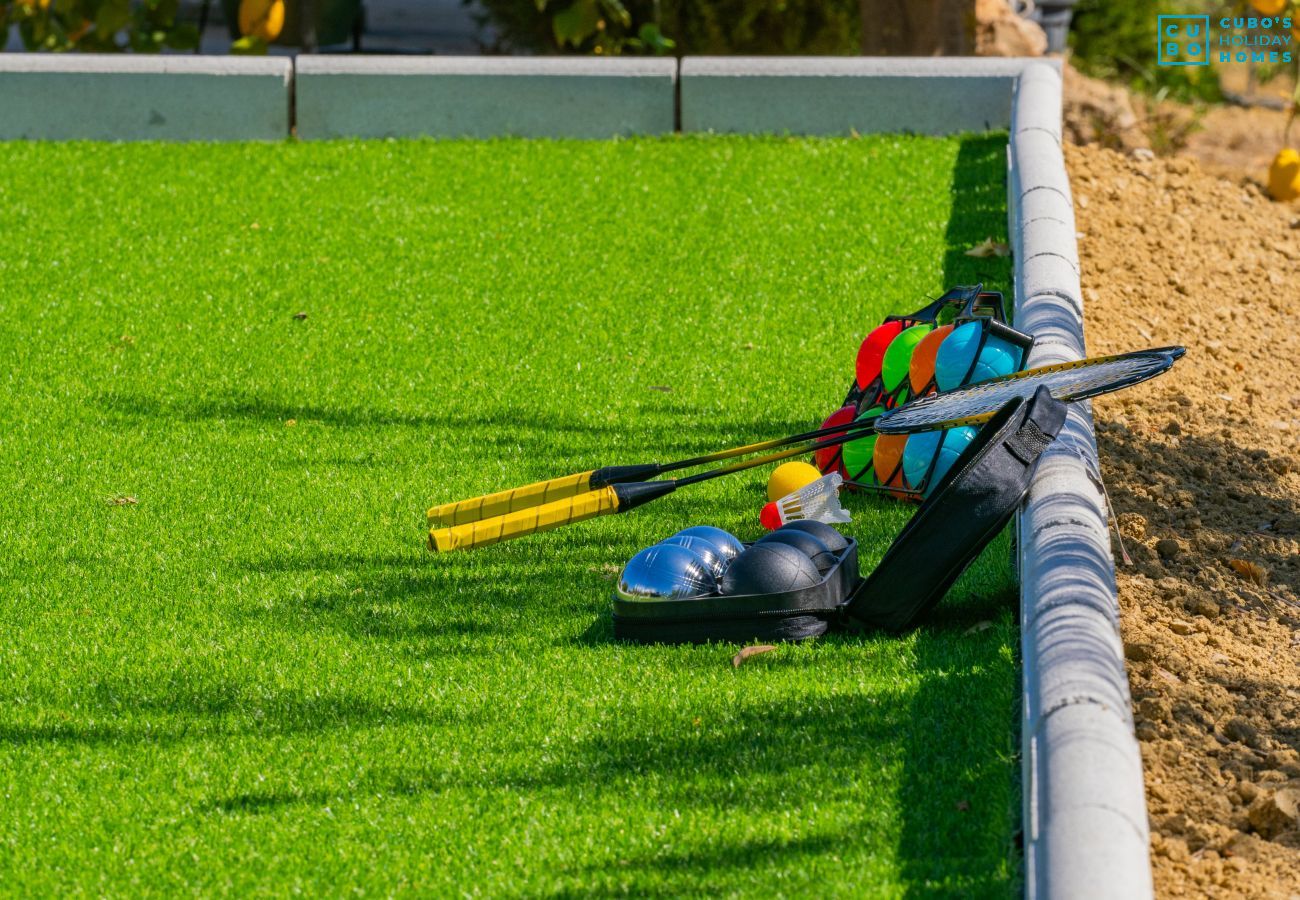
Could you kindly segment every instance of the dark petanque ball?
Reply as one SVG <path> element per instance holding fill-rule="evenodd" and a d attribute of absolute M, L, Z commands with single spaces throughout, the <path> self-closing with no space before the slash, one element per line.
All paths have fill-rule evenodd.
<path fill-rule="evenodd" d="M 830 551 L 824 542 L 810 533 L 797 530 L 778 530 L 762 537 L 755 544 L 784 544 L 792 547 L 806 556 L 814 563 L 820 575 L 823 575 L 831 569 L 838 560 L 838 556 Z"/>
<path fill-rule="evenodd" d="M 849 541 L 838 530 L 827 524 L 813 520 L 804 520 L 790 521 L 775 532 L 800 531 L 811 535 L 819 539 L 832 553 L 839 554 L 849 545 Z"/>
<path fill-rule="evenodd" d="M 821 580 L 815 565 L 807 556 L 787 544 L 779 543 L 756 543 L 744 551 L 731 562 L 721 580 L 720 591 L 725 595 L 742 595 L 779 593 L 814 586 Z"/>

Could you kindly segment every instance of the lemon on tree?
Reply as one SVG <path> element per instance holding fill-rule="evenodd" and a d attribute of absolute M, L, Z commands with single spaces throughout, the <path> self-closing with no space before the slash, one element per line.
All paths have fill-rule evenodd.
<path fill-rule="evenodd" d="M 1280 150 L 1269 167 L 1268 180 L 1268 190 L 1273 199 L 1280 201 L 1290 201 L 1300 197 L 1300 152 L 1290 147 Z"/>
<path fill-rule="evenodd" d="M 241 0 L 238 15 L 239 26 L 241 34 L 247 37 L 256 37 L 268 43 L 274 41 L 280 34 L 283 28 L 285 16 L 285 8 L 283 0 Z"/>
<path fill-rule="evenodd" d="M 1251 0 L 1251 5 L 1259 14 L 1270 17 L 1280 15 L 1287 7 L 1289 0 Z"/>

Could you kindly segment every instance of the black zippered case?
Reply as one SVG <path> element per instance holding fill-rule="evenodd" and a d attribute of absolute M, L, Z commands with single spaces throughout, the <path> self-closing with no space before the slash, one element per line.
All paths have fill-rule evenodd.
<path fill-rule="evenodd" d="M 839 628 L 900 631 L 914 626 L 936 605 L 968 565 L 1006 525 L 1025 497 L 1040 457 L 1064 425 L 1067 407 L 1042 388 L 1029 400 L 1011 400 L 988 421 L 886 551 L 878 566 L 863 579 L 859 573 L 857 541 L 851 541 L 819 584 L 804 589 L 776 594 L 719 596 L 667 601 L 627 601 L 615 595 L 613 613 L 614 637 L 642 643 L 676 643 L 774 641 L 799 641 Z"/>

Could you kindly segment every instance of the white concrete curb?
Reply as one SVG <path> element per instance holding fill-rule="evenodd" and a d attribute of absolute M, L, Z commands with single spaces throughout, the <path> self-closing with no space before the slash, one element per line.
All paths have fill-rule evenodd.
<path fill-rule="evenodd" d="M 1025 893 L 1028 898 L 1150 898 L 1153 892 L 1141 759 L 1133 728 L 1131 704 L 1118 625 L 1119 615 L 1105 501 L 1093 473 L 1099 473 L 1089 404 L 1073 404 L 1062 436 L 1046 453 L 1017 522 L 1021 591 L 1023 685 L 1022 768 L 1024 811 Z M 1009 212 L 1016 269 L 1017 327 L 1036 335 L 1031 366 L 1084 358 L 1083 311 L 1072 201 L 1061 148 L 1061 79 L 1054 67 L 1031 64 L 1019 78 L 1014 104 L 1010 147 Z"/>
<path fill-rule="evenodd" d="M 296 60 L 297 134 L 303 139 L 394 136 L 487 137 L 501 136 L 601 138 L 673 132 L 675 124 L 677 62 L 673 59 L 581 58 L 298 56 Z"/>
<path fill-rule="evenodd" d="M 827 134 L 898 132 L 937 134 L 1004 129 L 1010 126 L 1013 85 L 1027 63 L 1022 59 L 966 58 L 766 57 L 685 57 L 681 65 L 681 127 L 684 132 Z"/>
<path fill-rule="evenodd" d="M 292 64 L 287 58 L 269 58 L 84 54 L 0 54 L 0 139 L 217 141 L 244 140 L 282 140 L 288 135 Z"/>

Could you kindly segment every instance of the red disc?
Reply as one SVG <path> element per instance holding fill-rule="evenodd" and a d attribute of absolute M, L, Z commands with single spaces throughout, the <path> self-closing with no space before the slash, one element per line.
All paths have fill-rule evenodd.
<path fill-rule="evenodd" d="M 842 476 L 847 477 L 843 464 L 842 457 L 841 445 L 837 444 L 816 451 L 814 455 L 817 468 L 824 474 L 838 473 Z M 856 407 L 850 404 L 839 409 L 824 421 L 820 427 L 824 429 L 847 424 L 853 422 L 856 416 Z M 837 432 L 826 437 L 838 437 L 845 432 Z"/>
<path fill-rule="evenodd" d="M 855 374 L 859 388 L 864 389 L 880 376 L 885 352 L 889 344 L 903 331 L 903 323 L 898 321 L 884 323 L 872 330 L 863 341 L 857 354 Z"/>
<path fill-rule="evenodd" d="M 760 515 L 760 524 L 766 529 L 770 531 L 780 528 L 783 524 L 776 502 L 769 502 L 763 506 Z"/>

